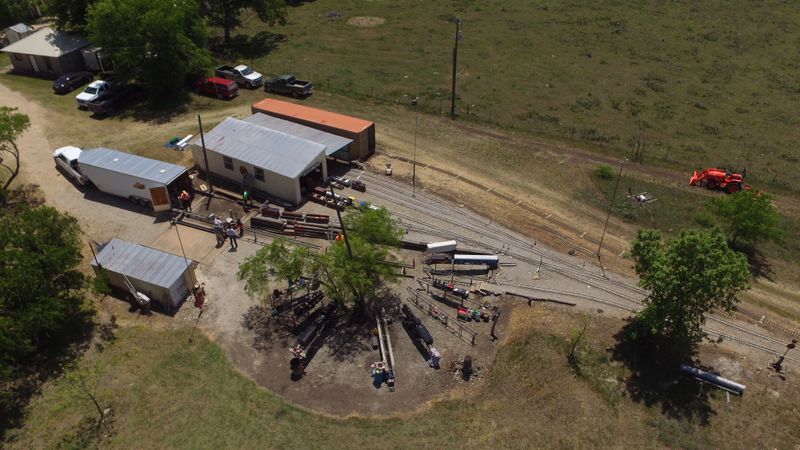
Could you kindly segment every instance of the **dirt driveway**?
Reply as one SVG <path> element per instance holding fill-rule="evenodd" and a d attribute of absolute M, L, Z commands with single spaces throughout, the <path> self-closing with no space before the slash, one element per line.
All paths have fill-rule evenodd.
<path fill-rule="evenodd" d="M 159 235 L 168 228 L 168 222 L 158 222 L 140 206 L 133 205 L 126 201 L 102 194 L 90 188 L 79 189 L 56 169 L 52 155 L 54 149 L 66 145 L 76 145 L 71 142 L 50 142 L 47 138 L 47 126 L 69 126 L 52 120 L 51 114 L 36 102 L 29 101 L 23 96 L 0 84 L 0 103 L 6 106 L 15 107 L 30 118 L 31 126 L 20 138 L 18 144 L 21 150 L 21 165 L 19 182 L 38 185 L 48 204 L 77 218 L 87 238 L 97 242 L 105 242 L 116 236 L 146 244 L 152 242 L 154 237 Z"/>

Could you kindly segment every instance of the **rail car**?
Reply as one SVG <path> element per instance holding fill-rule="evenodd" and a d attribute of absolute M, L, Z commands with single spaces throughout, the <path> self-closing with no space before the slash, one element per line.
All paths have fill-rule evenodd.
<path fill-rule="evenodd" d="M 484 265 L 493 270 L 498 268 L 499 262 L 499 257 L 496 255 L 485 255 L 463 254 L 454 254 L 451 262 L 455 265 Z"/>
<path fill-rule="evenodd" d="M 453 240 L 445 241 L 438 242 L 428 243 L 426 247 L 427 252 L 434 253 L 444 253 L 455 252 L 457 245 L 457 241 Z"/>

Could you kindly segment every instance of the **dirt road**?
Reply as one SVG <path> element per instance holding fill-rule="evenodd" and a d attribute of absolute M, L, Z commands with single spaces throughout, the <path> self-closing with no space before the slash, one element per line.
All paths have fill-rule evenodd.
<path fill-rule="evenodd" d="M 104 195 L 91 188 L 79 189 L 56 169 L 52 155 L 54 149 L 66 145 L 75 145 L 75 142 L 50 142 L 47 137 L 47 126 L 69 126 L 69 124 L 58 121 L 45 108 L 0 84 L 0 103 L 6 106 L 15 107 L 30 118 L 31 126 L 20 138 L 18 144 L 21 150 L 21 165 L 19 183 L 38 184 L 47 204 L 71 214 L 77 218 L 87 238 L 97 242 L 105 242 L 116 236 L 124 236 L 128 239 L 144 243 L 148 243 L 168 228 L 168 223 L 154 223 L 154 218 L 144 213 L 143 207 L 133 205 L 124 200 Z M 104 207 L 108 204 L 113 204 L 114 208 Z"/>

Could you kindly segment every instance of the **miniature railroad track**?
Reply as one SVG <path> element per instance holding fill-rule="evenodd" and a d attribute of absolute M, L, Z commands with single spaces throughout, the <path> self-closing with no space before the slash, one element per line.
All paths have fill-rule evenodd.
<path fill-rule="evenodd" d="M 456 239 L 467 245 L 486 249 L 496 254 L 501 254 L 536 265 L 605 292 L 633 304 L 625 304 L 591 295 L 545 288 L 517 283 L 495 282 L 535 291 L 578 298 L 633 312 L 637 311 L 643 305 L 642 301 L 647 294 L 645 289 L 592 272 L 550 251 L 544 250 L 520 237 L 501 228 L 491 221 L 482 220 L 463 209 L 450 207 L 443 200 L 418 191 L 412 197 L 412 191 L 404 184 L 387 180 L 382 177 L 362 171 L 360 177 L 367 178 L 371 186 L 370 194 L 389 202 L 436 219 L 444 223 L 459 227 L 482 236 L 493 233 L 492 239 L 500 243 L 501 247 L 494 246 L 470 237 L 454 233 L 452 228 L 444 229 L 412 216 L 394 212 L 408 229 L 446 238 Z M 713 315 L 705 315 L 707 320 L 772 344 L 786 344 L 779 339 L 760 333 Z M 704 331 L 773 355 L 783 354 L 764 345 L 717 330 L 704 327 Z M 537 226 L 542 230 L 554 235 L 557 242 L 580 253 L 591 256 L 595 255 L 567 237 L 547 227 Z M 786 356 L 787 360 L 800 362 L 797 358 Z M 597 240 L 589 238 L 593 243 Z"/>

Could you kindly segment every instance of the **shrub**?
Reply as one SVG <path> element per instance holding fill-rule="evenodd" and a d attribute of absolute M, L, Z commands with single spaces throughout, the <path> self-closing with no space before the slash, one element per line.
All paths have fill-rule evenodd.
<path fill-rule="evenodd" d="M 614 176 L 614 172 L 611 166 L 603 164 L 598 165 L 595 171 L 595 175 L 600 179 L 605 180 L 611 180 Z"/>

